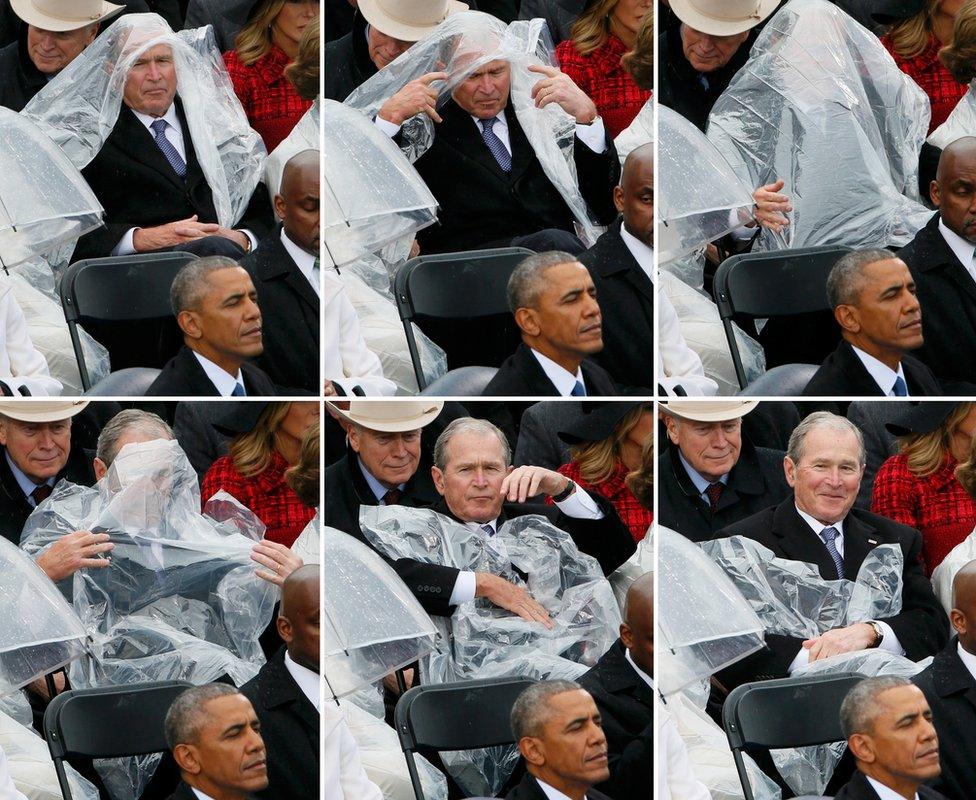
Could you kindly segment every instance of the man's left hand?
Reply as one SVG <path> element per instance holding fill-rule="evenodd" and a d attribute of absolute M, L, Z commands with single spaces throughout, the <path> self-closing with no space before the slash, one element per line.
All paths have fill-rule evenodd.
<path fill-rule="evenodd" d="M 591 124 L 599 115 L 594 103 L 573 81 L 568 75 L 553 67 L 538 65 L 530 65 L 527 70 L 547 76 L 532 87 L 531 95 L 537 108 L 543 108 L 551 103 L 555 102 L 569 114 L 580 124 Z"/>
<path fill-rule="evenodd" d="M 502 482 L 500 492 L 507 501 L 523 503 L 530 497 L 543 493 L 549 496 L 558 495 L 566 489 L 568 478 L 555 471 L 536 466 L 521 466 L 512 471 Z"/>
<path fill-rule="evenodd" d="M 853 652 L 870 648 L 875 643 L 876 635 L 874 627 L 867 623 L 857 623 L 846 627 L 829 630 L 817 638 L 804 641 L 803 647 L 809 649 L 809 661 L 812 662 L 840 654 Z"/>
<path fill-rule="evenodd" d="M 245 253 L 249 251 L 251 246 L 250 241 L 246 234 L 239 230 L 221 227 L 216 231 L 216 235 L 229 239 L 239 245 Z"/>

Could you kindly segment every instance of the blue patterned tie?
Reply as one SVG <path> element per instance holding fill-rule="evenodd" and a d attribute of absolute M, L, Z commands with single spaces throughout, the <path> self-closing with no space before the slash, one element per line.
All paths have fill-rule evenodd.
<path fill-rule="evenodd" d="M 481 527 L 483 531 L 489 538 L 494 536 L 495 534 L 494 528 L 489 524 L 483 524 Z"/>
<path fill-rule="evenodd" d="M 828 552 L 833 560 L 837 573 L 838 578 L 844 578 L 843 559 L 836 546 L 835 540 L 840 534 L 838 530 L 834 527 L 826 527 L 819 534 L 825 545 Z"/>
<path fill-rule="evenodd" d="M 165 131 L 168 125 L 165 119 L 158 119 L 151 123 L 151 127 L 154 133 L 155 143 L 170 165 L 181 179 L 185 179 L 187 170 L 186 165 L 179 153 L 174 146 L 165 135 Z"/>
<path fill-rule="evenodd" d="M 479 120 L 482 130 L 482 136 L 488 148 L 499 165 L 504 172 L 510 172 L 512 167 L 512 158 L 501 139 L 491 130 L 498 119 L 494 118 Z"/>
<path fill-rule="evenodd" d="M 900 375 L 897 376 L 893 386 L 893 390 L 894 396 L 903 397 L 907 397 L 908 395 L 907 386 L 905 380 Z"/>
<path fill-rule="evenodd" d="M 569 396 L 579 397 L 583 397 L 587 396 L 585 389 L 581 382 L 577 381 L 571 391 Z"/>
<path fill-rule="evenodd" d="M 239 382 L 234 384 L 235 386 L 230 396 L 239 397 L 247 396 L 244 388 Z"/>

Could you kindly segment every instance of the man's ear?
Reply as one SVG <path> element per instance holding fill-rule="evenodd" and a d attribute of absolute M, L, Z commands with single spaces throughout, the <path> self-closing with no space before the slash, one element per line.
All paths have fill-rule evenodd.
<path fill-rule="evenodd" d="M 785 476 L 787 482 L 790 487 L 795 487 L 796 479 L 796 465 L 789 456 L 786 456 L 783 463 Z"/>
<path fill-rule="evenodd" d="M 108 470 L 108 466 L 99 458 L 95 457 L 93 461 L 93 469 L 96 481 L 100 480 L 104 477 Z"/>
<path fill-rule="evenodd" d="M 535 766 L 540 767 L 546 764 L 545 749 L 541 742 L 537 737 L 526 736 L 519 740 L 518 745 L 520 751 L 526 762 Z"/>
<path fill-rule="evenodd" d="M 350 423 L 346 428 L 346 433 L 349 444 L 355 453 L 359 453 L 361 444 L 359 431 L 356 425 Z"/>
<path fill-rule="evenodd" d="M 541 327 L 538 322 L 537 314 L 535 309 L 522 307 L 516 310 L 514 316 L 516 323 L 522 332 L 530 336 L 535 337 L 539 335 L 541 331 Z"/>
<path fill-rule="evenodd" d="M 177 316 L 177 322 L 184 335 L 192 339 L 201 339 L 203 335 L 202 328 L 199 323 L 199 319 L 195 311 L 183 310 Z"/>
<path fill-rule="evenodd" d="M 840 304 L 834 310 L 834 315 L 835 319 L 842 329 L 853 334 L 859 333 L 862 328 L 858 309 L 854 305 Z"/>
<path fill-rule="evenodd" d="M 200 773 L 202 769 L 202 765 L 199 758 L 196 747 L 190 744 L 182 743 L 177 745 L 172 751 L 173 757 L 179 767 L 182 771 L 192 775 L 196 775 Z"/>
<path fill-rule="evenodd" d="M 0 420 L 0 445 L 6 446 L 7 442 L 7 437 L 8 431 L 7 424 L 4 420 Z"/>
<path fill-rule="evenodd" d="M 282 195 L 276 194 L 273 201 L 273 205 L 276 216 L 280 220 L 284 220 L 286 208 L 286 203 Z"/>
<path fill-rule="evenodd" d="M 445 493 L 444 472 L 436 466 L 431 466 L 431 476 L 436 489 L 442 497 Z"/>
<path fill-rule="evenodd" d="M 865 763 L 872 763 L 876 760 L 876 756 L 871 736 L 866 734 L 858 733 L 854 733 L 848 740 L 848 746 L 855 758 Z"/>
<path fill-rule="evenodd" d="M 929 188 L 929 194 L 931 202 L 936 208 L 940 207 L 940 191 L 938 183 L 936 180 L 931 180 Z"/>
<path fill-rule="evenodd" d="M 619 185 L 614 187 L 613 192 L 613 202 L 618 213 L 622 213 L 624 209 L 624 196 L 622 188 Z"/>
<path fill-rule="evenodd" d="M 291 642 L 293 638 L 293 629 L 290 621 L 287 617 L 280 615 L 276 619 L 276 627 L 279 635 L 283 641 L 287 644 Z"/>
<path fill-rule="evenodd" d="M 664 422 L 668 437 L 673 445 L 677 446 L 678 442 L 677 425 L 679 424 L 669 415 L 664 415 Z"/>

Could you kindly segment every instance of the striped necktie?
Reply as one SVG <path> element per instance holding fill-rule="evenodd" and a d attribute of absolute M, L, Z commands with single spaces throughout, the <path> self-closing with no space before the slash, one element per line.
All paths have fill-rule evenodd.
<path fill-rule="evenodd" d="M 168 126 L 167 120 L 161 119 L 156 119 L 150 126 L 154 133 L 154 141 L 170 165 L 181 179 L 185 179 L 187 171 L 186 164 L 182 157 L 174 146 L 165 135 L 165 131 Z"/>

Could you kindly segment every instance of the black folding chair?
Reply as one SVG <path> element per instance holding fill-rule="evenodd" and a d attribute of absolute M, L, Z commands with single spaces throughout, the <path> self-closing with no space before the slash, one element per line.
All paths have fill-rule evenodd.
<path fill-rule="evenodd" d="M 52 699 L 44 714 L 43 727 L 64 800 L 72 800 L 63 762 L 72 758 L 106 758 L 142 755 L 167 750 L 162 722 L 174 699 L 192 684 L 181 680 L 155 683 L 134 684 L 127 686 L 65 691 Z"/>
<path fill-rule="evenodd" d="M 748 396 L 755 396 L 798 397 L 820 367 L 812 364 L 784 364 L 768 370 L 743 389 L 739 391 L 737 395 Z"/>
<path fill-rule="evenodd" d="M 463 682 L 414 687 L 401 696 L 395 708 L 395 723 L 415 794 L 417 800 L 426 800 L 415 764 L 415 753 L 426 756 L 443 751 L 467 750 L 511 744 L 515 741 L 509 722 L 510 711 L 520 693 L 533 684 L 533 680 L 521 678 L 495 678 Z"/>
<path fill-rule="evenodd" d="M 845 673 L 837 675 L 823 675 L 755 682 L 738 686 L 728 695 L 723 708 L 723 723 L 746 800 L 755 800 L 743 758 L 743 752 L 753 753 L 766 750 L 817 745 L 844 740 L 839 717 L 840 706 L 850 689 L 864 678 L 860 675 Z"/>
<path fill-rule="evenodd" d="M 450 370 L 427 386 L 419 393 L 423 395 L 443 397 L 475 397 L 480 396 L 497 372 L 497 368 L 491 367 L 467 366 Z"/>
<path fill-rule="evenodd" d="M 820 364 L 841 339 L 839 329 L 832 319 L 826 293 L 826 281 L 831 269 L 840 257 L 850 251 L 849 247 L 830 246 L 745 254 L 730 257 L 719 265 L 714 278 L 713 291 L 722 321 L 740 388 L 746 388 L 747 380 L 733 332 L 733 319 L 738 322 L 767 317 L 769 329 L 783 332 L 783 326 L 790 325 L 788 336 L 771 337 L 764 330 L 766 340 L 779 339 L 777 349 L 786 354 L 785 360 L 767 359 L 767 366 L 798 361 Z M 801 323 L 793 326 L 787 318 L 780 323 L 779 318 L 795 317 L 806 314 Z M 792 353 L 798 353 L 801 357 L 788 357 Z"/>
<path fill-rule="evenodd" d="M 450 369 L 472 365 L 498 367 L 505 358 L 513 353 L 521 338 L 509 308 L 506 294 L 508 279 L 518 264 L 534 252 L 524 248 L 509 247 L 496 249 L 422 256 L 409 260 L 398 269 L 394 281 L 394 294 L 420 390 L 425 388 L 416 341 L 411 323 L 415 323 L 428 336 L 446 351 Z"/>
<path fill-rule="evenodd" d="M 170 305 L 170 288 L 176 275 L 195 255 L 182 252 L 170 252 L 88 259 L 71 264 L 60 279 L 59 292 L 83 386 L 86 391 L 92 387 L 77 328 L 79 324 L 109 350 L 113 370 L 128 367 L 146 367 L 161 368 L 178 349 L 182 339 Z"/>

